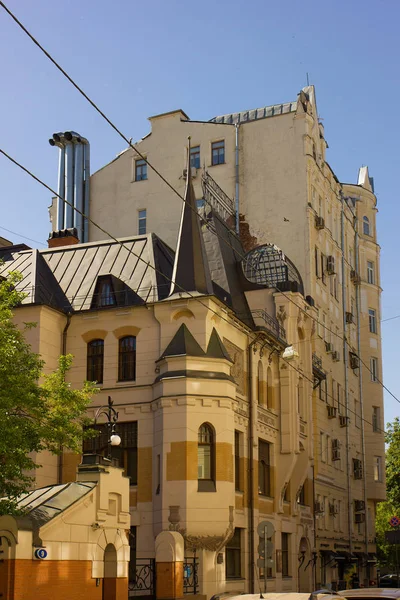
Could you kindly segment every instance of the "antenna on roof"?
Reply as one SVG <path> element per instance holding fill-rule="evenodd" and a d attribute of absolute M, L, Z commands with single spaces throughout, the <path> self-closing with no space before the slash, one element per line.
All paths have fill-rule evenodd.
<path fill-rule="evenodd" d="M 307 86 L 309 86 L 309 76 L 308 72 L 306 72 Z"/>

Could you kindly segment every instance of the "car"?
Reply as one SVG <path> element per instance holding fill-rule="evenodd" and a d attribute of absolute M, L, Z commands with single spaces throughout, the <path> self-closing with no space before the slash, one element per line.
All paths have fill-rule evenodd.
<path fill-rule="evenodd" d="M 258 600 L 262 599 L 267 600 L 338 600 L 336 593 L 329 590 L 318 590 L 313 592 L 265 592 L 253 594 L 237 594 L 223 593 L 214 595 L 210 600 Z"/>
<path fill-rule="evenodd" d="M 385 588 L 379 587 L 381 588 L 364 588 L 344 590 L 337 593 L 341 596 L 349 600 L 400 600 L 400 589 L 391 589 Z"/>
<path fill-rule="evenodd" d="M 388 574 L 381 577 L 380 578 L 380 587 L 384 588 L 382 587 L 400 588 L 400 575 L 398 576 L 395 574 Z"/>

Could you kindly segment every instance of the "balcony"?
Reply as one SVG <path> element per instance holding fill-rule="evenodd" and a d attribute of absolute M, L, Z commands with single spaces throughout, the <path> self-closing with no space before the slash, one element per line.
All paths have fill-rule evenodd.
<path fill-rule="evenodd" d="M 322 358 L 318 357 L 317 353 L 313 353 L 312 358 L 312 363 L 314 382 L 314 389 L 324 380 L 326 379 L 326 374 L 323 369 L 322 366 Z"/>
<path fill-rule="evenodd" d="M 261 327 L 264 330 L 271 334 L 276 339 L 282 343 L 286 345 L 286 333 L 285 329 L 281 326 L 277 319 L 274 318 L 270 315 L 263 309 L 258 309 L 250 311 L 257 326 Z"/>

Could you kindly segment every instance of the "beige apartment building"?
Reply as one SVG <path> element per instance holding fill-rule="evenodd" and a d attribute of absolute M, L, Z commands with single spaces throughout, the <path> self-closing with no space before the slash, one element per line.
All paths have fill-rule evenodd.
<path fill-rule="evenodd" d="M 302 89 L 296 101 L 217 117 L 205 123 L 192 120 L 181 110 L 150 117 L 150 134 L 136 144 L 141 156 L 129 148 L 91 176 L 88 209 L 91 218 L 110 233 L 119 236 L 150 231 L 157 233 L 170 247 L 175 248 L 185 183 L 186 156 L 189 136 L 191 148 L 191 172 L 198 206 L 205 218 L 212 207 L 230 227 L 239 231 L 244 252 L 254 251 L 249 260 L 258 269 L 265 244 L 275 243 L 284 254 L 294 259 L 304 286 L 304 295 L 314 307 L 315 317 L 310 338 L 315 384 L 312 394 L 313 416 L 313 500 L 306 500 L 314 509 L 316 528 L 317 583 L 341 581 L 355 570 L 361 581 L 375 578 L 374 520 L 376 503 L 385 498 L 383 419 L 383 400 L 381 374 L 379 248 L 376 237 L 376 198 L 367 166 L 360 169 L 356 184 L 341 183 L 326 160 L 327 144 L 318 114 L 314 86 Z M 85 236 L 91 241 L 104 239 L 104 234 L 89 222 Z M 174 193 L 149 166 L 154 165 L 174 188 Z M 51 211 L 53 229 L 57 229 L 55 204 Z"/>
<path fill-rule="evenodd" d="M 46 250 L 7 246 L 1 249 L 1 276 L 17 269 L 24 277 L 18 286 L 28 295 L 14 313 L 17 322 L 36 321 L 39 325 L 27 334 L 34 350 L 41 353 L 49 370 L 55 367 L 59 353 L 73 353 L 75 362 L 68 379 L 77 387 L 86 379 L 98 381 L 99 393 L 94 399 L 90 416 L 111 397 L 118 414 L 117 430 L 123 443 L 113 451 L 130 480 L 131 549 L 129 595 L 167 597 L 153 577 L 162 582 L 162 563 L 157 563 L 157 540 L 162 532 L 171 532 L 184 543 L 174 582 L 183 573 L 182 590 L 188 594 L 201 594 L 209 598 L 218 592 L 258 590 L 309 590 L 315 587 L 316 574 L 315 551 L 316 545 L 313 506 L 312 328 L 316 310 L 305 297 L 302 279 L 294 264 L 274 245 L 265 245 L 241 260 L 244 250 L 237 235 L 227 227 L 216 210 L 207 212 L 207 223 L 200 224 L 189 173 L 175 253 L 154 233 L 80 244 L 74 228 L 53 232 Z M 42 466 L 36 473 L 37 488 L 74 481 L 80 457 L 67 453 L 61 458 L 39 455 Z M 85 444 L 85 452 L 108 452 L 108 436 L 99 422 L 99 437 Z M 254 265 L 263 264 L 262 276 Z"/>
<path fill-rule="evenodd" d="M 51 295 L 28 297 L 15 318 L 39 321 L 31 341 L 52 368 L 60 351 L 74 353 L 76 364 L 70 380 L 78 385 L 85 377 L 97 380 L 102 367 L 96 406 L 111 395 L 119 411 L 124 449 L 120 457 L 131 478 L 132 560 L 136 577 L 154 556 L 154 539 L 163 529 L 182 533 L 185 541 L 186 589 L 210 595 L 227 590 L 305 590 L 326 585 L 344 587 L 353 573 L 363 582 L 376 578 L 374 517 L 377 502 L 385 498 L 383 418 L 381 375 L 379 247 L 376 238 L 376 199 L 367 167 L 360 168 L 357 184 L 340 183 L 325 159 L 327 145 L 317 111 L 314 87 L 303 88 L 295 102 L 217 117 L 208 122 L 191 121 L 182 110 L 150 118 L 151 132 L 136 145 L 142 157 L 129 148 L 90 178 L 90 194 L 87 175 L 73 187 L 60 176 L 60 193 L 120 242 L 111 241 L 87 219 L 76 220 L 61 202 L 51 207 L 53 230 L 48 251 L 9 251 L 6 268 L 27 269 L 26 285 L 40 294 L 51 288 Z M 52 456 L 37 476 L 39 485 L 74 479 L 75 459 L 67 455 L 60 466 Z M 80 161 L 82 137 L 69 132 L 53 136 L 62 156 L 73 150 Z M 273 549 L 263 543 L 267 520 L 274 525 Z M 141 157 L 157 168 L 176 190 L 171 190 Z M 193 196 L 184 195 L 188 174 L 193 181 Z M 190 140 L 191 167 L 187 169 L 188 136 Z M 265 548 L 273 560 L 263 561 Z"/>

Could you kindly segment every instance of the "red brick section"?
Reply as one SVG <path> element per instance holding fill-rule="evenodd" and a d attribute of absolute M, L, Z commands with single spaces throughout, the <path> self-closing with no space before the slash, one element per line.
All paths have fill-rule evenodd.
<path fill-rule="evenodd" d="M 39 561 L 21 560 L 6 560 L 0 564 L 0 591 L 3 595 L 2 600 L 102 600 L 102 579 L 100 585 L 96 587 L 96 579 L 92 578 L 92 561 L 53 561 L 45 560 Z M 128 593 L 128 583 L 127 579 L 110 580 L 110 595 L 104 595 L 104 600 L 126 600 Z"/>
<path fill-rule="evenodd" d="M 157 600 L 170 600 L 184 597 L 183 596 L 183 562 L 168 563 L 160 562 L 156 564 L 156 596 Z"/>
<path fill-rule="evenodd" d="M 68 236 L 64 237 L 56 237 L 48 239 L 48 247 L 51 248 L 66 246 L 77 244 L 79 243 L 79 239 L 74 236 Z"/>

